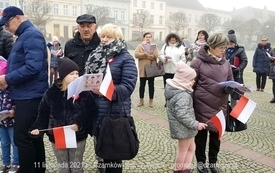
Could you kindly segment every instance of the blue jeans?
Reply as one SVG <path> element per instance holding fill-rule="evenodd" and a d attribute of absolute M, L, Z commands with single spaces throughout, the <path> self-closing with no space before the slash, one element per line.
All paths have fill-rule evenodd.
<path fill-rule="evenodd" d="M 14 128 L 13 127 L 9 127 L 5 128 L 6 127 L 1 127 L 0 130 L 1 141 L 2 155 L 3 165 L 10 165 L 11 163 L 11 147 L 12 145 L 13 153 L 13 161 L 12 165 L 19 165 L 18 149 L 17 148 L 14 144 L 13 132 Z"/>

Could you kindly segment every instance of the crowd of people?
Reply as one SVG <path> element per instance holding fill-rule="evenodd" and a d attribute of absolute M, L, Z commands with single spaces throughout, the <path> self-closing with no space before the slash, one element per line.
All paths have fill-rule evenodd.
<path fill-rule="evenodd" d="M 148 80 L 149 92 L 149 108 L 154 107 L 154 77 L 147 77 L 145 66 L 161 62 L 164 69 L 163 80 L 166 112 L 168 116 L 171 138 L 178 140 L 178 150 L 175 159 L 174 173 L 186 173 L 190 172 L 192 160 L 196 157 L 198 172 L 207 173 L 206 154 L 207 139 L 209 133 L 209 143 L 208 162 L 212 173 L 218 173 L 219 169 L 216 165 L 221 144 L 217 130 L 209 120 L 221 109 L 227 117 L 228 99 L 230 95 L 231 106 L 234 107 L 243 93 L 227 86 L 222 86 L 217 83 L 227 81 L 234 81 L 244 84 L 243 74 L 248 62 L 244 47 L 238 44 L 236 35 L 234 30 L 230 30 L 227 35 L 220 33 L 209 34 L 204 30 L 200 30 L 191 48 L 187 48 L 180 36 L 175 33 L 168 34 L 164 44 L 159 51 L 152 41 L 153 34 L 147 31 L 143 35 L 143 42 L 137 46 L 133 57 L 128 51 L 121 28 L 112 24 L 106 24 L 97 32 L 98 27 L 94 15 L 84 14 L 77 17 L 76 22 L 78 26 L 73 32 L 73 38 L 66 42 L 63 49 L 57 36 L 53 36 L 51 43 L 46 43 L 45 39 L 41 33 L 24 15 L 22 10 L 14 6 L 10 6 L 3 10 L 3 15 L 0 21 L 0 47 L 0 103 L 1 111 L 0 132 L 3 166 L 1 172 L 36 173 L 46 173 L 45 162 L 46 158 L 43 138 L 45 132 L 52 144 L 53 152 L 59 165 L 82 162 L 88 135 L 92 136 L 96 145 L 101 123 L 110 111 L 113 117 L 119 117 L 119 109 L 116 91 L 114 93 L 111 101 L 104 96 L 98 88 L 82 92 L 78 95 L 67 99 L 68 85 L 80 76 L 86 74 L 105 73 L 108 65 L 112 74 L 113 83 L 115 88 L 119 88 L 123 95 L 123 113 L 131 117 L 131 95 L 135 89 L 138 75 L 139 75 L 139 100 L 138 107 L 145 106 L 144 97 L 146 82 Z M 270 102 L 275 104 L 275 57 L 275 47 L 272 49 L 267 37 L 264 36 L 256 49 L 253 59 L 253 70 L 256 74 L 256 81 L 257 91 L 264 92 L 267 76 L 273 81 L 273 91 L 274 97 Z M 76 132 L 77 148 L 59 149 L 55 147 L 54 135 L 52 130 L 42 130 L 70 125 L 72 130 Z M 113 167 L 109 165 L 121 164 L 122 160 L 96 157 L 101 173 L 122 173 L 122 167 Z M 59 173 L 83 173 L 83 167 L 58 167 Z M 136 66 L 134 57 L 138 61 L 138 69 Z M 12 36 L 16 35 L 16 42 Z"/>

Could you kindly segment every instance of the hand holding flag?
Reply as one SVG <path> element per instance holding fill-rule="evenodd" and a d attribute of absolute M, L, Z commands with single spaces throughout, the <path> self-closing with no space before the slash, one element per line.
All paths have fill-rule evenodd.
<path fill-rule="evenodd" d="M 224 135 L 226 126 L 225 117 L 222 110 L 220 111 L 216 114 L 216 115 L 212 117 L 209 121 L 211 121 L 218 131 L 219 137 L 219 141 L 223 135 Z"/>
<path fill-rule="evenodd" d="M 253 101 L 244 96 L 242 96 L 231 112 L 230 115 L 237 119 L 244 124 L 246 123 L 252 114 L 254 110 L 256 107 L 256 102 Z"/>

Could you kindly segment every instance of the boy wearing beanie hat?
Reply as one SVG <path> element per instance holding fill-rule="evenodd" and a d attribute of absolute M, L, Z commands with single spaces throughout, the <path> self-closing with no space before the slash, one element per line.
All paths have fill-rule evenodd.
<path fill-rule="evenodd" d="M 193 107 L 193 102 L 191 94 L 194 90 L 192 88 L 196 74 L 195 70 L 190 67 L 182 61 L 178 61 L 176 68 L 176 72 L 173 79 L 166 79 L 167 84 L 165 88 L 165 97 L 167 101 L 167 105 L 166 109 L 169 122 L 169 126 L 170 130 L 171 138 L 178 139 L 178 152 L 175 161 L 174 173 L 186 173 L 190 172 L 190 167 L 195 151 L 195 147 L 194 138 L 196 135 L 198 130 L 206 129 L 207 124 L 198 122 L 195 118 L 195 115 Z"/>
<path fill-rule="evenodd" d="M 31 135 L 41 135 L 40 130 L 43 129 L 53 128 L 62 126 L 66 126 L 70 125 L 72 130 L 76 132 L 77 148 L 56 148 L 54 144 L 55 142 L 53 131 L 51 130 L 46 131 L 50 141 L 52 143 L 52 147 L 58 163 L 58 165 L 72 165 L 69 163 L 83 163 L 83 156 L 85 148 L 86 139 L 94 121 L 97 116 L 97 110 L 95 101 L 92 95 L 89 91 L 85 91 L 81 92 L 78 96 L 74 96 L 74 98 L 67 99 L 67 89 L 69 84 L 77 78 L 79 77 L 78 72 L 79 68 L 77 64 L 71 60 L 67 58 L 60 58 L 58 66 L 59 74 L 60 78 L 57 79 L 53 86 L 50 87 L 46 92 L 40 104 L 38 112 L 39 112 L 36 122 L 32 125 L 31 130 Z M 83 168 L 80 166 L 71 167 L 61 166 L 58 168 L 60 172 L 76 172 L 83 173 Z"/>

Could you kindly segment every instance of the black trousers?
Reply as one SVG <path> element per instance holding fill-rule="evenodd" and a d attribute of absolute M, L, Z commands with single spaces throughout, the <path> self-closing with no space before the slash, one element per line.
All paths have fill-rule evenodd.
<path fill-rule="evenodd" d="M 121 159 L 119 162 L 118 160 L 116 161 L 112 160 L 108 160 L 104 159 L 105 169 L 106 167 L 105 173 L 122 173 L 122 163 Z"/>
<path fill-rule="evenodd" d="M 264 89 L 266 84 L 267 74 L 268 73 L 256 73 L 256 81 L 257 89 Z"/>
<path fill-rule="evenodd" d="M 273 97 L 275 100 L 275 79 L 272 79 L 272 87 Z"/>
<path fill-rule="evenodd" d="M 165 75 L 163 77 L 164 89 L 166 85 L 166 79 L 172 79 L 174 76 L 174 74 L 170 73 L 165 73 Z"/>
<path fill-rule="evenodd" d="M 46 168 L 45 167 L 45 151 L 43 139 L 43 135 L 35 138 L 32 138 L 29 133 L 30 128 L 36 120 L 38 113 L 38 108 L 41 98 L 39 99 L 28 100 L 20 101 L 15 101 L 15 106 L 16 108 L 15 113 L 14 136 L 14 140 L 15 144 L 18 148 L 19 154 L 20 173 L 45 173 Z"/>
<path fill-rule="evenodd" d="M 196 136 L 195 137 L 196 150 L 195 151 L 196 158 L 198 163 L 200 162 L 205 163 L 206 161 L 206 155 L 205 153 L 206 149 L 206 145 L 208 133 L 208 131 L 210 135 L 208 136 L 210 137 L 209 142 L 209 150 L 208 157 L 210 165 L 211 163 L 213 164 L 217 162 L 217 158 L 220 148 L 220 140 L 218 140 L 218 133 L 206 130 L 200 130 Z"/>
<path fill-rule="evenodd" d="M 140 98 L 144 98 L 145 87 L 146 85 L 146 81 L 148 81 L 149 93 L 149 98 L 152 99 L 154 98 L 154 77 L 150 78 L 149 78 L 143 77 L 145 78 L 140 78 L 140 83 L 139 92 L 139 96 Z"/>

